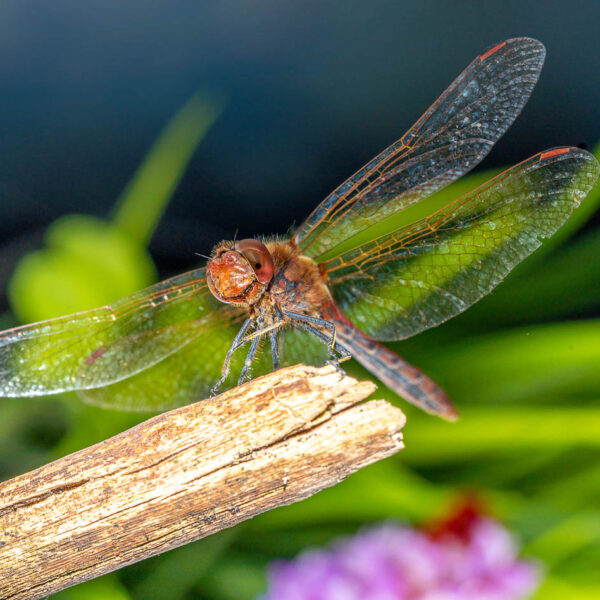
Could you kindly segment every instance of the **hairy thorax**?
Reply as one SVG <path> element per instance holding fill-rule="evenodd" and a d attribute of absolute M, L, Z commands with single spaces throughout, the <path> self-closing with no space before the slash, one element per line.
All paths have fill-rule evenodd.
<path fill-rule="evenodd" d="M 323 308 L 331 304 L 331 295 L 317 264 L 310 258 L 299 255 L 297 249 L 288 242 L 273 241 L 265 243 L 273 259 L 274 267 L 273 278 L 269 288 L 259 303 L 266 302 L 276 302 L 281 309 L 312 316 L 322 314 Z"/>

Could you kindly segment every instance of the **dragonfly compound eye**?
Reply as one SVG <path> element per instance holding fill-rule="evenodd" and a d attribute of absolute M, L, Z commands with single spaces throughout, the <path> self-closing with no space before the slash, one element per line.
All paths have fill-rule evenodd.
<path fill-rule="evenodd" d="M 262 242 L 254 239 L 245 239 L 235 243 L 235 250 L 244 256 L 251 266 L 259 282 L 265 284 L 271 280 L 274 268 L 272 258 L 270 252 Z"/>

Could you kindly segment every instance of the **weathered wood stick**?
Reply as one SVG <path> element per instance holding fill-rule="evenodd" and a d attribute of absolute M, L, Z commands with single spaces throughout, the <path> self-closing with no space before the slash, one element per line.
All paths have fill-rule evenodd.
<path fill-rule="evenodd" d="M 155 417 L 112 438 L 6 482 L 0 485 L 0 598 L 32 600 L 214 533 L 272 508 L 298 501 L 342 480 L 360 468 L 394 453 L 403 447 L 401 430 L 406 419 L 400 410 L 378 399 L 356 405 L 375 390 L 373 382 L 359 382 L 327 366 L 320 369 L 298 365 L 251 381 L 224 394 Z"/>

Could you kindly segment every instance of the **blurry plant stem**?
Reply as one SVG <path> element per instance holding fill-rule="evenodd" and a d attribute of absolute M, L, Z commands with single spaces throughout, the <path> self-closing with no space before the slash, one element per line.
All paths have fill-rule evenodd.
<path fill-rule="evenodd" d="M 34 600 L 232 526 L 265 511 L 301 500 L 337 483 L 360 468 L 391 455 L 403 448 L 402 434 L 405 418 L 400 410 L 378 399 L 357 405 L 376 389 L 371 381 L 360 382 L 327 366 L 320 369 L 298 365 L 255 379 L 224 394 L 155 417 L 108 440 L 65 457 L 36 470 L 0 484 L 0 531 L 4 533 L 0 547 L 0 578 L 3 600 Z"/>
<path fill-rule="evenodd" d="M 150 285 L 156 279 L 156 270 L 146 247 L 198 144 L 220 112 L 221 103 L 205 95 L 195 94 L 181 109 L 167 126 L 121 195 L 114 210 L 112 222 L 85 215 L 66 215 L 50 226 L 46 235 L 46 247 L 22 257 L 9 284 L 10 305 L 21 322 L 39 321 L 103 305 Z"/>
<path fill-rule="evenodd" d="M 185 104 L 166 127 L 137 171 L 117 201 L 112 222 L 122 231 L 126 232 L 139 242 L 145 245 L 151 237 L 160 219 L 167 204 L 182 176 L 197 146 L 222 111 L 223 101 L 198 92 Z"/>

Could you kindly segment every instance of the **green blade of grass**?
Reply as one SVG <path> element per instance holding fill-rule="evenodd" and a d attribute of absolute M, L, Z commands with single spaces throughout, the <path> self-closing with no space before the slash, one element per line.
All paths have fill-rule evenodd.
<path fill-rule="evenodd" d="M 583 512 L 570 516 L 529 543 L 524 549 L 526 553 L 535 555 L 544 561 L 547 566 L 554 568 L 560 563 L 587 546 L 600 543 L 600 512 Z"/>
<path fill-rule="evenodd" d="M 587 468 L 572 474 L 568 473 L 564 474 L 556 481 L 552 482 L 548 485 L 542 487 L 541 492 L 544 496 L 552 499 L 556 504 L 572 510 L 578 510 L 583 506 L 600 506 L 600 465 L 595 464 Z"/>
<path fill-rule="evenodd" d="M 451 425 L 436 419 L 413 420 L 405 435 L 407 446 L 404 456 L 407 462 L 414 464 L 433 464 L 438 465 L 475 456 L 479 453 L 502 452 L 508 447 L 512 450 L 520 448 L 524 451 L 537 448 L 564 448 L 582 446 L 600 448 L 600 408 L 558 408 L 554 407 L 510 408 L 503 407 L 492 410 L 470 407 L 464 411 L 459 421 Z"/>
<path fill-rule="evenodd" d="M 119 198 L 114 212 L 113 221 L 116 226 L 144 244 L 149 240 L 169 200 L 180 180 L 196 148 L 222 110 L 222 101 L 197 93 L 188 101 L 167 126 Z"/>
<path fill-rule="evenodd" d="M 421 367 L 448 391 L 457 402 L 489 405 L 535 398 L 543 399 L 549 396 L 567 397 L 585 392 L 594 396 L 600 388 L 600 320 L 590 320 L 523 327 L 477 337 L 444 346 L 429 344 L 407 358 Z M 403 354 L 401 343 L 398 347 L 399 354 Z"/>

